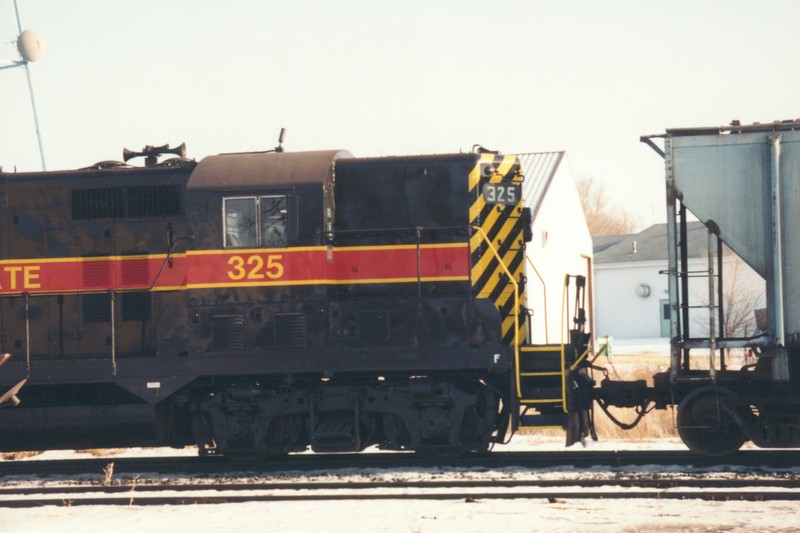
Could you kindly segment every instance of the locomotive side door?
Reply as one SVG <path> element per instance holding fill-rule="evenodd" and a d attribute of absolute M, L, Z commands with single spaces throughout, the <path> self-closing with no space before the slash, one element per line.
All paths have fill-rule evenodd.
<path fill-rule="evenodd" d="M 27 307 L 23 294 L 27 293 L 38 284 L 35 277 L 36 265 L 27 262 L 19 265 L 9 265 L 3 269 L 2 285 L 5 294 L 0 312 L 2 320 L 2 341 L 0 349 L 24 356 L 30 351 L 31 356 L 49 356 L 52 350 L 51 317 L 55 297 L 28 297 Z M 3 259 L 26 260 L 47 257 L 47 236 L 48 216 L 43 191 L 36 187 L 28 187 L 23 184 L 17 187 L 9 187 L 6 191 L 8 205 L 6 210 L 7 246 Z M 27 278 L 24 269 L 28 269 Z"/>
<path fill-rule="evenodd" d="M 115 222 L 115 250 L 120 262 L 119 282 L 122 287 L 135 286 L 141 289 L 120 292 L 116 298 L 116 324 L 117 348 L 121 355 L 154 356 L 156 351 L 155 326 L 153 322 L 153 292 L 141 287 L 150 287 L 157 272 L 151 272 L 150 263 L 146 259 L 149 254 L 164 251 L 165 244 L 161 244 L 161 249 L 155 250 L 156 236 L 156 226 L 148 221 L 117 220 Z M 158 241 L 167 243 L 163 233 Z"/>
<path fill-rule="evenodd" d="M 114 225 L 110 219 L 101 221 L 80 221 L 73 226 L 73 230 L 75 245 L 74 256 L 82 258 L 79 281 L 82 291 L 81 295 L 64 297 L 71 300 L 77 298 L 77 351 L 73 355 L 95 357 L 105 357 L 111 353 L 112 345 L 111 322 L 111 296 L 107 288 L 112 286 L 113 274 L 110 261 L 99 259 L 113 257 L 115 250 Z"/>

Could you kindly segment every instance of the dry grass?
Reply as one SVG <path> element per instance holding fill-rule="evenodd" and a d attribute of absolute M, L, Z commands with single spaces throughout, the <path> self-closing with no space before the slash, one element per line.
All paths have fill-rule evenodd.
<path fill-rule="evenodd" d="M 7 452 L 0 454 L 1 459 L 8 461 L 24 459 L 36 456 L 41 454 L 43 452 L 33 451 L 21 451 L 19 452 Z"/>
<path fill-rule="evenodd" d="M 110 461 L 106 466 L 103 471 L 103 475 L 102 486 L 109 486 L 113 483 L 114 463 Z"/>
<path fill-rule="evenodd" d="M 125 448 L 103 448 L 99 449 L 88 449 L 74 450 L 78 453 L 85 453 L 90 455 L 94 457 L 104 457 L 108 456 L 117 455 L 125 451 Z"/>
<path fill-rule="evenodd" d="M 100 457 L 113 456 L 123 452 L 124 448 L 109 448 L 105 449 L 89 449 L 75 450 L 76 453 L 85 453 L 95 457 Z M 16 452 L 8 452 L 0 453 L 0 458 L 8 461 L 24 459 L 37 456 L 44 452 L 38 451 L 18 451 Z"/>

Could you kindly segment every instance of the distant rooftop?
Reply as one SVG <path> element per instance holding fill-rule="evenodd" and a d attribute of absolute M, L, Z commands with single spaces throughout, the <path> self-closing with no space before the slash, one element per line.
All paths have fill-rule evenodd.
<path fill-rule="evenodd" d="M 656 224 L 636 234 L 613 235 L 593 237 L 594 264 L 602 264 L 648 261 L 668 261 L 668 247 L 667 224 Z M 708 244 L 708 230 L 700 221 L 687 222 L 688 258 L 695 258 L 706 257 Z"/>

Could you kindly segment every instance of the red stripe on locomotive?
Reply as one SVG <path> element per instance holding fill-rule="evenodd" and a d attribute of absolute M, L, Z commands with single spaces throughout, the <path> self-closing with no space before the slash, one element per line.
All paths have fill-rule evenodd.
<path fill-rule="evenodd" d="M 119 257 L 6 261 L 0 263 L 0 294 L 88 292 L 110 290 L 175 290 L 190 288 L 254 285 L 293 284 L 393 283 L 415 281 L 419 278 L 424 281 L 438 281 L 467 280 L 469 275 L 469 255 L 466 243 L 462 245 L 378 247 L 328 249 L 324 247 L 297 249 L 256 249 L 206 252 L 195 251 L 170 257 L 170 265 L 165 265 L 166 256 L 149 256 L 145 258 Z"/>

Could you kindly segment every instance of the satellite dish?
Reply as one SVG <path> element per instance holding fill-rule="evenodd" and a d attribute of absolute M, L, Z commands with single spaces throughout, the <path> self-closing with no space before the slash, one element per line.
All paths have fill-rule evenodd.
<path fill-rule="evenodd" d="M 44 47 L 44 43 L 35 31 L 25 30 L 18 36 L 17 45 L 18 50 L 23 60 L 30 62 L 34 62 L 40 59 L 43 53 Z"/>

